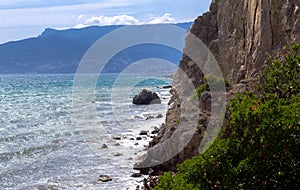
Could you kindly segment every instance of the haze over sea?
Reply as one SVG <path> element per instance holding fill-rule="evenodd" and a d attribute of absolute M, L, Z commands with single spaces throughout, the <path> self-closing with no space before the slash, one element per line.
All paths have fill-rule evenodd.
<path fill-rule="evenodd" d="M 89 102 L 96 106 L 97 121 L 77 124 L 74 114 L 83 108 L 73 104 L 73 85 L 74 75 L 0 75 L 0 185 L 0 189 L 41 189 L 124 189 L 135 186 L 137 180 L 129 177 L 134 172 L 132 168 L 137 156 L 142 155 L 146 141 L 135 141 L 140 129 L 146 129 L 151 131 L 151 127 L 160 125 L 165 118 L 146 120 L 148 116 L 164 115 L 170 95 L 167 89 L 156 88 L 156 86 L 170 85 L 173 80 L 159 76 L 138 76 L 138 83 L 131 87 L 131 93 L 122 98 L 115 102 L 111 95 L 117 92 L 124 96 L 126 85 L 120 86 L 114 85 L 117 74 L 102 74 L 98 80 L 94 92 L 95 101 Z M 162 99 L 162 104 L 147 106 L 136 106 L 132 104 L 132 97 L 142 88 L 147 88 L 156 91 Z M 110 175 L 114 180 L 109 183 L 102 183 L 97 181 L 99 174 Z M 98 140 L 90 139 L 91 135 L 107 136 Z M 117 135 L 122 136 L 122 141 L 115 141 L 111 137 Z M 137 76 L 127 75 L 126 81 L 135 80 Z M 99 125 L 105 129 L 106 134 L 99 134 Z M 101 145 L 105 143 L 109 147 L 101 150 Z M 90 95 L 82 93 L 82 99 Z M 118 97 L 117 93 L 114 97 Z"/>

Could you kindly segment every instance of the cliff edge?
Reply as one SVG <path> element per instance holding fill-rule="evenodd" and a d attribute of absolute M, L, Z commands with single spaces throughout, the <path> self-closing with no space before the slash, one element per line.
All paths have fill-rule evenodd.
<path fill-rule="evenodd" d="M 225 79 L 229 81 L 233 86 L 234 91 L 245 91 L 253 89 L 255 85 L 255 78 L 261 69 L 267 59 L 267 54 L 277 55 L 278 50 L 289 44 L 300 41 L 300 0 L 241 0 L 237 1 L 229 0 L 212 0 L 209 11 L 196 19 L 189 32 L 198 37 L 209 49 L 216 59 Z M 172 170 L 179 163 L 199 153 L 199 145 L 205 132 L 210 115 L 211 97 L 210 93 L 203 93 L 200 98 L 200 103 L 199 125 L 192 139 L 184 149 L 169 161 L 151 168 L 157 172 L 161 171 Z M 150 144 L 151 150 L 161 148 L 160 144 L 170 138 L 178 128 L 184 126 L 180 125 L 182 104 L 176 92 L 180 92 L 183 88 L 176 73 L 174 80 L 173 87 L 171 91 L 172 95 L 166 117 L 166 124 L 161 127 L 159 133 Z M 185 72 L 196 88 L 204 83 L 204 76 L 199 68 L 187 55 L 183 55 L 179 65 L 179 69 Z M 148 172 L 149 168 L 145 168 L 145 162 L 150 159 L 146 155 L 135 165 L 135 169 L 140 169 L 143 173 Z"/>

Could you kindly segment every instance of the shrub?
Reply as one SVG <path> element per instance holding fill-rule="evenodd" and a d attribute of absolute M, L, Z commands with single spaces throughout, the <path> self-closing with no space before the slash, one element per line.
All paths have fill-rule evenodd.
<path fill-rule="evenodd" d="M 210 87 L 212 87 L 216 90 L 221 89 L 225 86 L 227 88 L 231 87 L 230 86 L 230 83 L 228 81 L 218 77 L 208 74 L 209 75 L 205 75 L 204 79 L 205 83 L 197 88 L 196 88 L 194 97 L 198 99 L 200 98 L 202 93 L 206 91 L 210 91 Z"/>
<path fill-rule="evenodd" d="M 289 98 L 294 95 L 300 93 L 300 56 L 299 52 L 300 48 L 300 44 L 296 43 L 291 48 L 287 48 L 287 51 L 285 56 L 276 59 L 273 57 L 269 56 L 269 60 L 270 64 L 267 67 L 262 73 L 260 77 L 260 81 L 259 90 L 264 97 L 271 96 L 275 96 L 279 98 Z"/>
<path fill-rule="evenodd" d="M 177 166 L 176 176 L 169 173 L 165 174 L 159 178 L 159 184 L 156 189 L 199 189 L 203 190 L 208 189 L 299 189 L 300 185 L 300 102 L 299 83 L 295 82 L 299 79 L 299 67 L 300 61 L 298 53 L 300 45 L 296 44 L 292 47 L 292 52 L 286 52 L 285 61 L 281 61 L 271 58 L 271 64 L 267 66 L 261 77 L 260 97 L 253 94 L 239 95 L 231 101 L 228 107 L 223 128 L 218 137 L 206 151 L 200 155 L 194 157 Z M 274 81 L 271 77 L 275 77 Z"/>

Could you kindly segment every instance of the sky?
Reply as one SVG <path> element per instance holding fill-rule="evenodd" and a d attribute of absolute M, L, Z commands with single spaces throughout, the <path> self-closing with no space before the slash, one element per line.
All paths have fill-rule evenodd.
<path fill-rule="evenodd" d="M 192 21 L 200 15 L 207 11 L 211 0 L 0 0 L 0 44 L 10 41 L 14 41 L 31 37 L 35 37 L 42 33 L 45 28 L 63 29 L 74 28 L 80 28 L 92 25 L 120 25 L 168 23 L 175 23 Z"/>

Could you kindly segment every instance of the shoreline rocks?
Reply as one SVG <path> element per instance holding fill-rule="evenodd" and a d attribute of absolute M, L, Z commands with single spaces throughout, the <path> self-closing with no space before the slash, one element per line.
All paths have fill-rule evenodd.
<path fill-rule="evenodd" d="M 161 100 L 157 94 L 157 93 L 154 92 L 146 89 L 142 89 L 140 93 L 139 91 L 139 94 L 135 95 L 133 99 L 132 103 L 138 105 L 142 105 L 157 104 L 161 104 Z"/>

